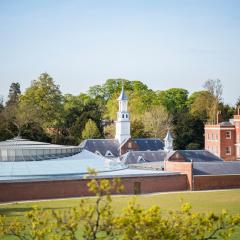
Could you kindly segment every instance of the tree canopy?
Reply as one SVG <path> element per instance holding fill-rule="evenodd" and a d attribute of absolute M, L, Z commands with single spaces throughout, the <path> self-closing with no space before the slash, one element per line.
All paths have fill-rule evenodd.
<path fill-rule="evenodd" d="M 181 88 L 171 88 L 163 91 L 159 90 L 155 91 L 151 89 L 145 84 L 140 81 L 136 80 L 131 81 L 126 79 L 109 79 L 101 85 L 90 86 L 88 93 L 81 93 L 81 88 L 78 95 L 66 94 L 62 94 L 59 86 L 48 73 L 42 73 L 25 91 L 21 92 L 19 83 L 12 83 L 9 90 L 8 98 L 6 102 L 0 101 L 0 125 L 1 141 L 20 134 L 25 137 L 34 140 L 50 141 L 55 143 L 64 144 L 79 144 L 82 140 L 91 136 L 105 138 L 114 137 L 115 130 L 114 123 L 118 109 L 118 98 L 123 84 L 127 95 L 129 99 L 129 108 L 131 124 L 131 132 L 133 137 L 154 137 L 163 138 L 170 127 L 173 134 L 176 149 L 203 148 L 204 123 L 212 123 L 216 122 L 216 113 L 220 110 L 222 114 L 222 120 L 226 120 L 233 116 L 234 112 L 234 108 L 224 103 L 222 99 L 222 93 L 223 87 L 220 80 L 207 80 L 204 84 L 202 89 L 189 95 L 188 90 Z M 96 132 L 93 135 L 89 130 L 89 120 L 93 121 Z M 239 106 L 239 99 L 237 103 Z"/>

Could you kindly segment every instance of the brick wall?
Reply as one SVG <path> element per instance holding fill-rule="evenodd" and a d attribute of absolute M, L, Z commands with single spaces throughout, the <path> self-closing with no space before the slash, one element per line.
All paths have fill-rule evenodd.
<path fill-rule="evenodd" d="M 221 148 L 220 155 L 225 161 L 232 161 L 236 160 L 236 146 L 235 148 L 236 140 L 236 133 L 235 128 L 232 130 L 223 130 L 221 129 L 220 133 L 221 139 L 220 150 Z M 227 147 L 231 147 L 231 155 L 227 155 L 225 150 L 226 148 Z M 231 132 L 231 138 L 229 139 L 226 138 L 226 132 L 229 131 Z"/>
<path fill-rule="evenodd" d="M 77 180 L 67 180 L 47 181 L 25 182 L 0 183 L 0 202 L 14 201 L 43 199 L 60 198 L 72 197 L 89 196 L 92 194 L 88 192 L 87 183 L 89 180 L 85 179 L 81 179 Z M 188 189 L 188 181 L 186 175 L 165 175 L 163 176 L 156 176 L 134 177 L 127 177 L 121 178 L 121 183 L 125 186 L 125 190 L 121 194 L 133 194 L 136 190 L 136 186 L 140 187 L 140 192 L 143 193 L 164 192 L 169 191 L 182 191 Z"/>
<path fill-rule="evenodd" d="M 235 145 L 236 141 L 236 131 L 235 126 L 226 126 L 217 124 L 215 125 L 205 125 L 205 149 L 220 157 L 226 161 L 231 161 L 236 160 L 236 149 Z M 232 148 L 231 149 L 231 153 L 226 153 L 226 148 L 228 147 Z M 226 135 L 227 132 L 230 132 L 231 136 L 230 138 L 227 138 Z"/>
<path fill-rule="evenodd" d="M 177 162 L 165 161 L 164 163 L 164 167 L 166 171 L 168 171 L 179 172 L 187 175 L 188 183 L 188 189 L 191 190 L 192 190 L 192 163 L 186 162 Z"/>
<path fill-rule="evenodd" d="M 240 174 L 238 175 L 230 175 L 212 176 L 194 176 L 194 180 L 193 178 L 194 184 L 194 190 L 201 190 L 220 189 L 225 189 L 236 188 L 240 188 Z"/>
<path fill-rule="evenodd" d="M 121 155 L 122 155 L 129 151 L 137 151 L 139 150 L 139 146 L 130 138 L 120 146 L 121 148 Z"/>

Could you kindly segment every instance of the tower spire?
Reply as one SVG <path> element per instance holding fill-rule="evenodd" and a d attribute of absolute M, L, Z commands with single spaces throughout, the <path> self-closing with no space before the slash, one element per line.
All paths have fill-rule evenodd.
<path fill-rule="evenodd" d="M 164 139 L 165 147 L 164 145 L 164 150 L 168 152 L 173 151 L 173 138 L 169 129 L 168 129 L 166 137 Z"/>
<path fill-rule="evenodd" d="M 116 139 L 118 140 L 120 144 L 126 139 L 130 138 L 130 121 L 128 109 L 127 110 L 128 104 L 128 98 L 124 90 L 124 83 L 122 79 L 122 89 L 120 95 L 118 99 L 119 105 L 119 109 L 117 113 L 116 129 L 116 133 L 115 138 Z"/>

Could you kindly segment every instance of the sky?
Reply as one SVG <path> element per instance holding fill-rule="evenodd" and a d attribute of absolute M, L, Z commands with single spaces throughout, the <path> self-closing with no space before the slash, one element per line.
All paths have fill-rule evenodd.
<path fill-rule="evenodd" d="M 43 72 L 48 72 L 60 86 L 61 92 L 75 94 L 87 91 L 90 86 L 103 83 L 110 78 L 123 78 L 131 80 L 140 80 L 154 90 L 165 90 L 169 88 L 176 87 L 187 89 L 190 93 L 201 90 L 204 82 L 209 79 L 220 79 L 223 85 L 223 100 L 229 104 L 235 104 L 240 94 L 240 1 L 236 0 L 126 0 L 75 0 L 28 0 L 0 0 L 0 95 L 6 99 L 11 82 L 19 82 L 23 91 Z"/>

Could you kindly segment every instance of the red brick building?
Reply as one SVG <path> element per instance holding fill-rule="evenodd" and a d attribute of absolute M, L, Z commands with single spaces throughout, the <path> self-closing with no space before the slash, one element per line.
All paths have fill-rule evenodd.
<path fill-rule="evenodd" d="M 235 117 L 228 122 L 224 122 L 218 123 L 214 125 L 205 125 L 205 149 L 207 150 L 226 161 L 233 161 L 239 159 L 240 159 L 240 108 L 238 108 L 238 114 L 233 116 Z"/>

